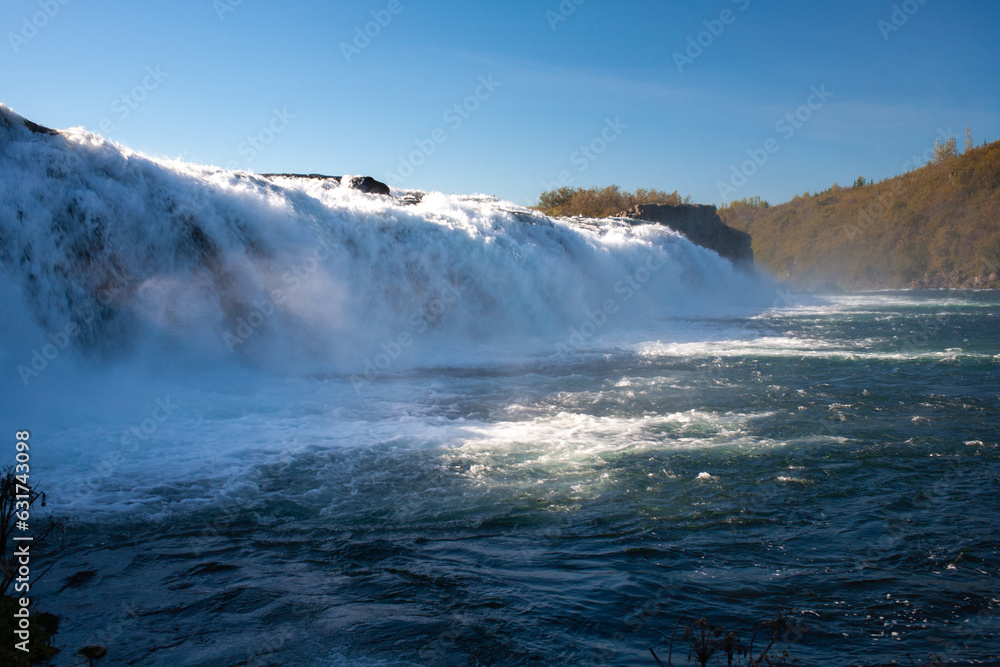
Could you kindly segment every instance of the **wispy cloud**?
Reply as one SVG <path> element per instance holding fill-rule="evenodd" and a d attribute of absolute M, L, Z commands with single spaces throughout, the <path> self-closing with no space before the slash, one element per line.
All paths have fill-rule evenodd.
<path fill-rule="evenodd" d="M 544 63 L 518 58 L 456 50 L 438 50 L 440 54 L 450 58 L 458 58 L 502 71 L 513 85 L 533 88 L 551 93 L 569 91 L 576 95 L 613 96 L 619 99 L 635 101 L 665 99 L 695 99 L 702 94 L 688 85 L 682 86 L 655 80 L 662 77 L 662 72 L 649 70 L 648 74 L 641 71 L 627 73 L 613 72 L 596 68 L 574 67 Z"/>

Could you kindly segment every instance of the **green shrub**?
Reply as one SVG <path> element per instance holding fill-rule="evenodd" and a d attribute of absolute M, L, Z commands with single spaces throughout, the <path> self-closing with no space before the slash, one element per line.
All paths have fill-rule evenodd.
<path fill-rule="evenodd" d="M 676 190 L 670 194 L 663 190 L 639 188 L 633 192 L 623 191 L 616 184 L 605 187 L 578 188 L 566 187 L 544 192 L 539 197 L 538 203 L 534 208 L 547 215 L 558 217 L 577 216 L 595 218 L 603 218 L 615 216 L 639 204 L 667 204 L 676 205 L 691 203 L 691 196 L 681 197 Z"/>

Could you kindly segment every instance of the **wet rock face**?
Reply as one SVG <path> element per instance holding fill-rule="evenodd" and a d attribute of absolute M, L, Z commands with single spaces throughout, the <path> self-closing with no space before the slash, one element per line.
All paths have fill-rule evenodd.
<path fill-rule="evenodd" d="M 389 186 L 369 176 L 357 176 L 349 178 L 347 183 L 348 187 L 355 189 L 368 194 L 374 194 L 387 196 L 391 194 Z"/>
<path fill-rule="evenodd" d="M 0 106 L 0 126 L 5 128 L 21 126 L 25 127 L 33 133 L 47 135 L 59 135 L 58 131 L 43 126 L 21 117 Z"/>
<path fill-rule="evenodd" d="M 718 215 L 716 207 L 711 205 L 683 205 L 646 204 L 636 206 L 622 213 L 618 217 L 628 218 L 635 221 L 660 224 L 670 228 L 684 235 L 694 243 L 714 251 L 738 265 L 748 266 L 753 264 L 753 254 L 750 234 L 728 227 Z"/>

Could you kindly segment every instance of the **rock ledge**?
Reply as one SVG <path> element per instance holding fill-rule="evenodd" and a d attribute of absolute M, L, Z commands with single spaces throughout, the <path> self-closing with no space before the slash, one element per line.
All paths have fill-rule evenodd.
<path fill-rule="evenodd" d="M 749 234 L 729 227 L 719 218 L 716 206 L 687 204 L 683 205 L 651 204 L 641 204 L 621 213 L 618 217 L 640 222 L 661 224 L 684 235 L 694 243 L 714 251 L 739 266 L 751 266 L 753 262 L 752 240 Z"/>

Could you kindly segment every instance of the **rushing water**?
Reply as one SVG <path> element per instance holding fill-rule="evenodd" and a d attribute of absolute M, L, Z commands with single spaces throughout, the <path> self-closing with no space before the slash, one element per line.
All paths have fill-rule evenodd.
<path fill-rule="evenodd" d="M 887 292 L 834 297 L 822 305 L 779 308 L 754 317 L 683 323 L 703 339 L 681 344 L 649 341 L 591 352 L 474 366 L 422 368 L 379 379 L 358 396 L 345 377 L 282 378 L 263 383 L 200 380 L 168 390 L 176 410 L 71 513 L 58 564 L 38 594 L 40 604 L 65 616 L 60 638 L 71 646 L 93 640 L 110 646 L 116 664 L 166 665 L 505 664 L 652 664 L 648 646 L 664 655 L 674 623 L 703 616 L 748 634 L 756 622 L 782 609 L 792 611 L 803 634 L 788 652 L 808 664 L 908 663 L 906 656 L 942 655 L 951 664 L 997 664 L 1000 603 L 998 592 L 1000 292 Z M 37 458 L 48 482 L 76 481 L 115 454 L 103 425 L 87 426 L 76 414 L 64 424 L 54 416 L 45 438 L 62 441 L 63 462 Z M 166 388 L 146 385 L 127 424 L 140 424 Z"/>
<path fill-rule="evenodd" d="M 674 626 L 704 617 L 750 639 L 755 624 L 785 610 L 793 624 L 779 647 L 808 665 L 908 664 L 934 655 L 951 664 L 1000 664 L 998 427 L 1000 423 L 1000 292 L 886 292 L 803 298 L 656 225 L 553 219 L 489 197 L 366 195 L 325 181 L 238 174 L 143 156 L 79 129 L 43 136 L 0 105 L 0 430 L 31 430 L 31 476 L 66 529 L 34 552 L 33 571 L 56 564 L 31 590 L 34 606 L 61 615 L 58 665 L 76 664 L 75 649 L 92 642 L 109 647 L 103 665 L 653 665 L 650 646 L 665 660 Z M 678 631 L 674 658 L 687 654 Z"/>

